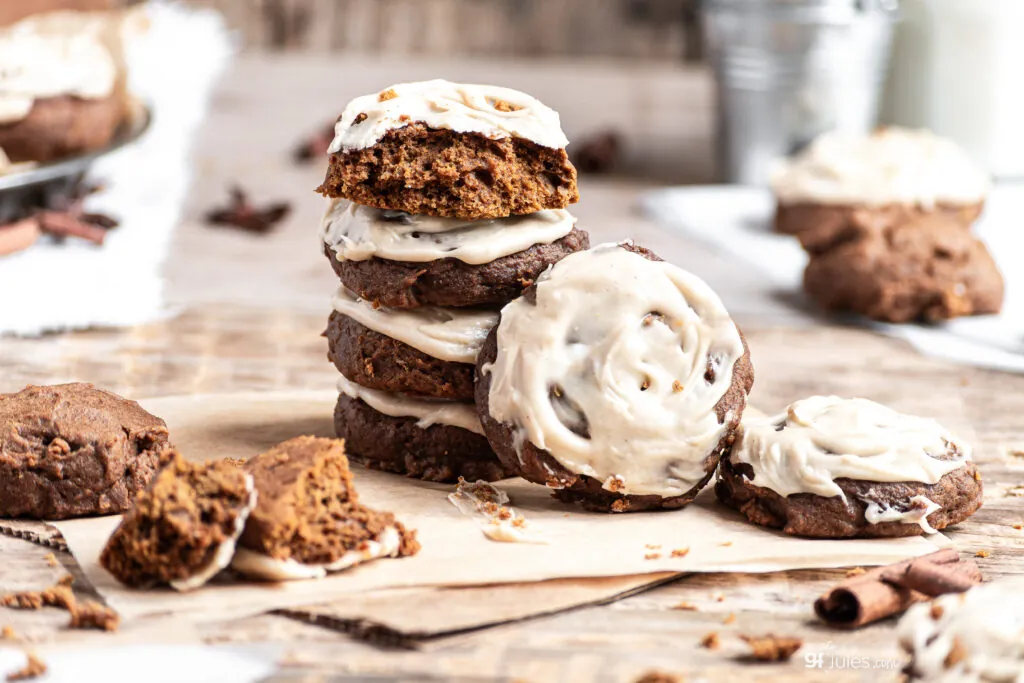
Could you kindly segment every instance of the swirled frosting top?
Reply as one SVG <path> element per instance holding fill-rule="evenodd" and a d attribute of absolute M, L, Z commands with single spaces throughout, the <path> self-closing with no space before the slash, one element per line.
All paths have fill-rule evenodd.
<path fill-rule="evenodd" d="M 505 256 L 522 251 L 536 244 L 549 244 L 567 235 L 575 228 L 576 219 L 565 209 L 544 210 L 530 214 L 474 221 L 409 214 L 359 205 L 344 199 L 333 199 L 329 204 L 321 226 L 321 236 L 341 260 L 366 260 L 372 257 L 409 262 L 427 262 L 445 258 L 454 258 L 469 264 L 485 264 Z"/>
<path fill-rule="evenodd" d="M 328 153 L 363 149 L 373 146 L 390 131 L 419 121 L 430 128 L 480 134 L 491 139 L 520 138 L 548 148 L 564 148 L 569 142 L 560 128 L 559 114 L 536 99 L 522 92 L 499 86 L 463 84 L 438 79 L 427 81 L 394 85 L 380 92 L 355 98 L 348 105 L 335 125 L 335 136 Z"/>
<path fill-rule="evenodd" d="M 497 420 L 514 426 L 518 447 L 526 440 L 547 452 L 567 470 L 599 479 L 606 489 L 625 494 L 683 495 L 705 476 L 704 463 L 726 432 L 715 409 L 731 385 L 734 364 L 744 353 L 743 339 L 718 296 L 699 278 L 669 263 L 647 259 L 616 244 L 607 244 L 565 257 L 538 278 L 535 292 L 503 307 L 497 334 L 497 359 L 482 370 L 492 375 L 489 393 L 490 414 Z"/>
<path fill-rule="evenodd" d="M 913 679 L 934 683 L 1016 683 L 1024 680 L 1024 580 L 1015 578 L 974 587 L 965 593 L 944 595 L 929 603 L 914 605 L 899 622 L 897 632 L 901 647 L 913 657 L 909 666 Z"/>
<path fill-rule="evenodd" d="M 30 17 L 0 30 L 0 124 L 16 122 L 26 117 L 37 99 L 66 95 L 87 99 L 105 98 L 113 94 L 118 76 L 116 61 L 103 41 L 102 28 L 96 19 L 74 12 L 58 12 Z"/>
<path fill-rule="evenodd" d="M 779 164 L 772 174 L 771 187 L 780 203 L 851 204 L 877 206 L 893 204 L 906 204 L 932 208 L 938 204 L 965 205 L 983 201 L 991 187 L 988 175 L 955 143 L 925 130 L 883 128 L 868 136 L 859 136 L 831 133 L 820 136 L 802 154 Z"/>
<path fill-rule="evenodd" d="M 732 451 L 732 461 L 749 465 L 753 472 L 752 483 L 785 496 L 797 493 L 810 493 L 827 497 L 844 495 L 834 480 L 841 478 L 875 482 L 894 482 L 909 481 L 933 484 L 945 475 L 964 466 L 970 458 L 970 447 L 961 443 L 935 420 L 906 415 L 866 399 L 845 399 L 834 396 L 815 396 L 792 403 L 784 413 L 770 417 L 747 417 Z M 951 459 L 941 459 L 955 449 L 958 454 Z"/>

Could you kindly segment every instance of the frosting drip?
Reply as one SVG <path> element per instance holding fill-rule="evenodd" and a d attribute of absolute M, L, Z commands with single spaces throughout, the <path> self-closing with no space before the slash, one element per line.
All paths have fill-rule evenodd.
<path fill-rule="evenodd" d="M 865 205 L 909 204 L 932 208 L 939 204 L 973 204 L 984 200 L 990 188 L 988 175 L 955 143 L 924 130 L 885 128 L 865 137 L 831 133 L 820 136 L 800 155 L 779 164 L 772 174 L 771 187 L 780 203 L 860 204 Z"/>
<path fill-rule="evenodd" d="M 566 210 L 543 210 L 532 214 L 495 219 L 472 221 L 407 214 L 402 212 L 378 209 L 353 203 L 343 199 L 331 200 L 322 222 L 321 233 L 324 242 L 332 248 L 339 259 L 359 261 L 373 257 L 408 262 L 428 262 L 445 258 L 454 258 L 473 265 L 490 263 L 498 258 L 522 251 L 536 244 L 549 244 L 569 234 L 575 226 L 575 218 Z"/>
<path fill-rule="evenodd" d="M 335 136 L 328 153 L 368 148 L 375 144 L 388 132 L 419 121 L 430 128 L 449 130 L 461 133 L 476 133 L 491 139 L 520 138 L 548 148 L 563 148 L 569 143 L 561 128 L 558 114 L 531 96 L 512 89 L 488 85 L 459 84 L 440 79 L 428 81 L 395 85 L 381 92 L 356 98 L 349 103 L 335 126 Z"/>
<path fill-rule="evenodd" d="M 913 657 L 910 666 L 915 678 L 936 683 L 1010 683 L 1024 681 L 1024 580 L 1015 578 L 974 587 L 965 593 L 941 596 L 932 602 L 912 606 L 900 621 L 897 632 L 901 647 Z"/>
<path fill-rule="evenodd" d="M 490 413 L 496 420 L 516 426 L 517 447 L 524 439 L 547 452 L 569 471 L 598 479 L 609 490 L 624 494 L 682 495 L 704 478 L 704 463 L 724 435 L 726 426 L 720 423 L 714 408 L 731 386 L 734 363 L 745 353 L 741 337 L 718 296 L 701 279 L 669 263 L 650 261 L 613 243 L 565 257 L 537 279 L 536 305 L 521 297 L 502 309 L 496 361 L 482 368 L 493 376 L 489 396 Z"/>
<path fill-rule="evenodd" d="M 800 493 L 810 493 L 826 497 L 845 496 L 834 479 L 843 478 L 875 482 L 894 482 L 909 481 L 934 484 L 945 475 L 964 466 L 970 458 L 970 450 L 934 420 L 902 414 L 870 400 L 817 396 L 792 403 L 784 414 L 766 418 L 750 417 L 745 420 L 731 456 L 735 462 L 748 464 L 753 470 L 753 483 L 784 496 Z M 960 456 L 942 461 L 953 445 L 959 449 Z"/>
<path fill-rule="evenodd" d="M 59 12 L 30 17 L 0 31 L 0 124 L 16 122 L 26 117 L 37 99 L 66 95 L 87 99 L 105 98 L 113 94 L 118 76 L 115 59 L 103 41 L 101 22 L 73 12 Z"/>
<path fill-rule="evenodd" d="M 324 578 L 328 573 L 341 571 L 365 562 L 386 557 L 398 557 L 400 550 L 401 536 L 395 527 L 387 526 L 372 540 L 364 541 L 359 547 L 345 552 L 334 562 L 323 564 L 308 564 L 299 562 L 291 558 L 280 559 L 245 548 L 238 548 L 231 563 L 232 568 L 245 576 L 270 581 L 286 581 Z"/>
<path fill-rule="evenodd" d="M 471 309 L 457 309 L 428 306 L 412 309 L 394 309 L 382 307 L 374 307 L 372 303 L 359 298 L 346 288 L 340 287 L 333 299 L 334 309 L 374 331 L 400 341 L 432 357 L 451 362 L 473 364 L 490 330 L 497 324 L 498 316 L 497 312 Z"/>
<path fill-rule="evenodd" d="M 908 509 L 902 510 L 895 507 L 883 507 L 879 502 L 869 501 L 865 513 L 865 519 L 870 524 L 888 523 L 892 522 L 901 523 L 918 524 L 925 533 L 933 534 L 938 532 L 930 524 L 927 519 L 929 515 L 941 509 L 939 505 L 925 496 L 919 495 L 910 498 L 907 502 Z"/>
<path fill-rule="evenodd" d="M 375 410 L 391 417 L 407 417 L 416 418 L 418 427 L 425 429 L 436 424 L 445 425 L 461 428 L 483 436 L 483 430 L 473 404 L 413 398 L 398 394 L 375 390 L 360 386 L 341 376 L 339 380 L 339 391 L 351 398 L 361 400 Z"/>

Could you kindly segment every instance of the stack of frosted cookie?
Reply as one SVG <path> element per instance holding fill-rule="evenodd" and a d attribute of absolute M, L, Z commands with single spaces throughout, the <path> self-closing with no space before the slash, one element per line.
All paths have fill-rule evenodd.
<path fill-rule="evenodd" d="M 319 191 L 331 199 L 321 229 L 325 253 L 341 281 L 328 324 L 329 358 L 342 374 L 334 423 L 351 459 L 369 467 L 434 481 L 502 478 L 506 472 L 488 444 L 474 405 L 474 366 L 480 348 L 497 319 L 497 310 L 520 295 L 540 274 L 567 255 L 589 248 L 589 238 L 565 207 L 577 201 L 576 171 L 568 160 L 558 114 L 530 96 L 510 89 L 436 81 L 398 85 L 352 101 L 338 120 L 327 175 Z"/>
<path fill-rule="evenodd" d="M 997 313 L 1001 308 L 1004 287 L 1002 278 L 986 246 L 970 232 L 972 225 L 981 214 L 990 186 L 988 177 L 956 144 L 928 132 L 891 128 L 863 137 L 828 134 L 815 141 L 805 152 L 777 169 L 771 183 L 778 202 L 775 224 L 776 231 L 797 236 L 810 257 L 804 280 L 806 293 L 826 310 L 849 311 L 882 321 L 944 320 L 967 315 Z"/>

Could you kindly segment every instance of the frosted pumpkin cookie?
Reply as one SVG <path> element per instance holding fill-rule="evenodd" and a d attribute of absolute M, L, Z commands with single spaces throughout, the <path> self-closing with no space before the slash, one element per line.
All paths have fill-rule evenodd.
<path fill-rule="evenodd" d="M 140 495 L 106 544 L 100 558 L 100 564 L 125 585 L 137 587 L 167 584 L 179 591 L 198 589 L 230 564 L 239 537 L 257 498 L 252 478 L 235 465 L 224 461 L 196 464 L 177 456 L 158 473 L 149 489 Z"/>
<path fill-rule="evenodd" d="M 321 224 L 321 233 L 325 253 L 345 287 L 374 304 L 397 308 L 414 308 L 425 305 L 459 307 L 504 304 L 516 297 L 546 268 L 567 255 L 590 247 L 587 233 L 576 228 L 576 219 L 566 210 L 546 210 L 523 216 L 475 221 L 415 215 L 363 206 L 343 200 L 334 200 L 329 206 Z"/>
<path fill-rule="evenodd" d="M 909 680 L 936 683 L 988 682 L 1019 681 L 1024 679 L 1024 582 L 1017 577 L 975 587 L 965 593 L 944 595 L 931 602 L 913 605 L 899 622 L 897 632 L 901 648 L 912 657 L 904 672 Z"/>
<path fill-rule="evenodd" d="M 842 232 L 854 211 L 869 211 L 877 218 L 896 223 L 919 216 L 942 214 L 967 228 L 978 218 L 990 188 L 989 176 L 955 143 L 924 130 L 882 128 L 867 136 L 831 133 L 820 136 L 803 152 L 778 166 L 769 181 L 777 201 L 775 228 L 778 232 L 801 235 L 808 231 L 831 234 Z"/>
<path fill-rule="evenodd" d="M 391 513 L 374 511 L 359 503 L 341 440 L 299 436 L 247 461 L 244 471 L 253 478 L 258 495 L 257 503 L 247 521 L 232 563 L 233 568 L 246 577 L 274 581 L 316 578 L 374 559 L 412 555 L 420 550 L 413 531 L 407 530 Z"/>
<path fill-rule="evenodd" d="M 746 343 L 717 295 L 700 279 L 631 244 L 607 244 L 565 258 L 538 278 L 536 285 L 502 309 L 499 323 L 486 342 L 478 360 L 477 408 L 488 438 L 505 467 L 528 480 L 550 486 L 560 499 L 598 510 L 625 511 L 680 507 L 691 501 L 711 477 L 722 454 L 730 448 L 754 378 Z"/>
<path fill-rule="evenodd" d="M 715 489 L 719 499 L 757 524 L 777 528 L 794 535 L 829 538 L 909 536 L 930 533 L 965 520 L 982 505 L 982 483 L 970 456 L 970 449 L 934 420 L 905 415 L 870 400 L 817 396 L 792 403 L 784 413 L 769 417 L 750 417 L 745 419 L 729 458 L 723 459 Z"/>
<path fill-rule="evenodd" d="M 562 208 L 577 201 L 576 171 L 565 154 L 568 141 L 561 129 L 558 114 L 527 94 L 498 86 L 459 84 L 443 80 L 401 84 L 352 100 L 337 121 L 327 176 L 318 191 L 327 196 L 348 199 L 359 204 L 410 213 L 478 220 Z"/>

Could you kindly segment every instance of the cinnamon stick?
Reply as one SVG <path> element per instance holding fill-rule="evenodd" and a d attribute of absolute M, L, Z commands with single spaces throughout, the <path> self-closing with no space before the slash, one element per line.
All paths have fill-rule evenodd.
<path fill-rule="evenodd" d="M 982 581 L 980 571 L 974 560 L 961 560 L 955 549 L 947 548 L 931 554 L 903 561 L 848 578 L 815 602 L 815 611 L 819 618 L 834 627 L 854 629 L 903 612 L 913 604 L 942 594 L 963 592 Z"/>

